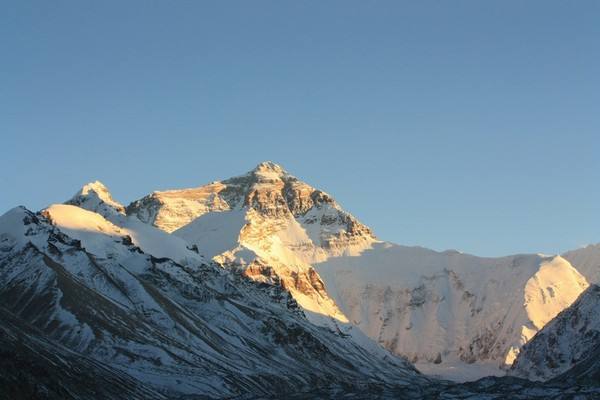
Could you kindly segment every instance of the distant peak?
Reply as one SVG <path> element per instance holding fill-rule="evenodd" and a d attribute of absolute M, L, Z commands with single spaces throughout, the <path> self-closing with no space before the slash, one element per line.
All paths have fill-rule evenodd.
<path fill-rule="evenodd" d="M 253 175 L 261 180 L 277 180 L 286 177 L 290 176 L 288 172 L 281 166 L 271 161 L 264 161 L 259 164 L 252 170 L 247 174 Z"/>
<path fill-rule="evenodd" d="M 33 213 L 24 206 L 23 205 L 19 205 L 19 206 L 14 207 L 9 210 L 0 216 L 1 217 L 12 215 L 22 215 L 26 214 L 28 215 L 32 215 Z"/>
<path fill-rule="evenodd" d="M 73 198 L 66 202 L 68 204 L 74 205 L 96 212 L 100 212 L 100 208 L 105 209 L 100 205 L 104 204 L 120 213 L 124 212 L 124 206 L 113 199 L 111 194 L 107 187 L 100 181 L 97 180 L 86 184 L 75 194 Z"/>
<path fill-rule="evenodd" d="M 286 171 L 279 165 L 271 161 L 265 161 L 260 163 L 255 167 L 253 171 L 258 172 L 269 172 L 282 173 L 286 173 Z"/>
<path fill-rule="evenodd" d="M 100 192 L 109 193 L 108 189 L 103 183 L 98 180 L 91 182 L 84 185 L 80 191 L 80 195 L 81 194 L 85 195 L 92 191 L 97 193 Z"/>

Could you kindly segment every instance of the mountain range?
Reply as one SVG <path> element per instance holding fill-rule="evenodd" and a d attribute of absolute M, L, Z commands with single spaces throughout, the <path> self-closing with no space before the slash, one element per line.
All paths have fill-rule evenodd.
<path fill-rule="evenodd" d="M 446 395 L 450 398 L 467 398 L 479 393 L 547 398 L 596 393 L 597 357 L 599 347 L 598 288 L 600 277 L 600 246 L 590 246 L 560 255 L 522 254 L 489 259 L 453 251 L 440 252 L 386 242 L 344 209 L 330 195 L 298 179 L 273 162 L 264 162 L 244 175 L 193 188 L 154 192 L 125 206 L 114 199 L 107 188 L 98 181 L 83 186 L 71 199 L 36 212 L 18 206 L 0 217 L 0 348 L 10 360 L 0 378 L 6 397 L 73 398 L 181 398 L 342 397 L 346 395 L 419 398 Z"/>

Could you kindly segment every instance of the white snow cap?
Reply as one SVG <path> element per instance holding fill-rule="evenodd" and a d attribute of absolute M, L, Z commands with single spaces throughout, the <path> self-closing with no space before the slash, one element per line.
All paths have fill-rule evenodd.
<path fill-rule="evenodd" d="M 114 210 L 120 213 L 124 213 L 124 206 L 120 203 L 114 200 L 108 188 L 100 181 L 96 180 L 85 185 L 68 201 L 66 203 L 86 208 L 86 209 L 103 214 L 107 211 Z M 108 208 L 103 206 L 103 204 L 109 207 Z"/>
<path fill-rule="evenodd" d="M 108 192 L 108 188 L 101 182 L 99 180 L 95 180 L 97 181 L 90 182 L 85 185 L 84 185 L 80 191 L 81 194 L 87 194 L 91 191 L 98 192 Z"/>
<path fill-rule="evenodd" d="M 271 161 L 265 161 L 260 163 L 251 171 L 248 173 L 251 174 L 271 178 L 279 178 L 291 175 L 283 168 L 283 167 Z"/>
<path fill-rule="evenodd" d="M 267 170 L 279 172 L 286 172 L 283 167 L 278 164 L 271 161 L 266 161 L 259 163 L 254 169 L 254 171 L 262 171 Z"/>

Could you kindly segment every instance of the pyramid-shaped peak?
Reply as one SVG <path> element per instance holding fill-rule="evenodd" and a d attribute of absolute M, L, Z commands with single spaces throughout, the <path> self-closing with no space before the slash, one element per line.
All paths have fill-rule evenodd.
<path fill-rule="evenodd" d="M 75 205 L 95 212 L 99 212 L 104 215 L 104 210 L 115 210 L 120 213 L 124 212 L 124 206 L 113 199 L 111 194 L 107 187 L 100 181 L 97 180 L 86 184 L 69 200 L 65 203 L 68 204 Z"/>
<path fill-rule="evenodd" d="M 291 176 L 283 167 L 271 161 L 264 161 L 257 165 L 254 169 L 249 172 L 249 175 L 253 175 L 261 181 L 265 180 L 269 181 L 274 180 L 279 180 L 283 178 L 287 178 Z"/>
<path fill-rule="evenodd" d="M 95 181 L 91 182 L 90 182 L 84 185 L 81 189 L 79 193 L 85 195 L 89 193 L 89 192 L 104 193 L 109 193 L 108 189 L 103 183 L 98 180 Z"/>
<path fill-rule="evenodd" d="M 270 172 L 274 173 L 285 174 L 287 173 L 283 167 L 271 161 L 265 161 L 260 163 L 255 167 L 253 171 L 256 172 Z"/>

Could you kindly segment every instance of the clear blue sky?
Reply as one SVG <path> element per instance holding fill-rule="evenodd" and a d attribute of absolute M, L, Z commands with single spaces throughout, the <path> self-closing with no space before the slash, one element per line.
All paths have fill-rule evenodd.
<path fill-rule="evenodd" d="M 379 237 L 404 244 L 417 244 L 440 250 L 454 248 L 482 255 L 534 252 L 554 253 L 600 240 L 600 1 L 412 1 L 212 1 L 98 1 L 16 1 L 2 3 L 0 18 L 0 211 L 22 204 L 34 209 L 65 200 L 87 181 L 98 179 L 107 184 L 117 199 L 126 203 L 154 190 L 193 186 L 243 173 L 264 159 L 278 162 L 295 175 L 333 195 L 348 210 L 374 229 Z"/>

